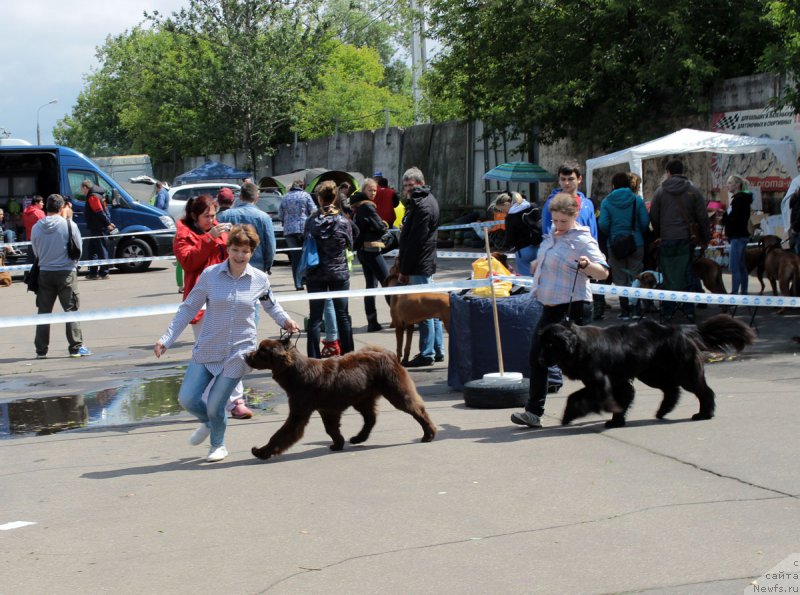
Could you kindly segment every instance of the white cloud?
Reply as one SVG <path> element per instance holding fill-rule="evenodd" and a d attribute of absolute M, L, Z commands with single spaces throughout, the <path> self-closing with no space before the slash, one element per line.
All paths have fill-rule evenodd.
<path fill-rule="evenodd" d="M 0 34 L 5 52 L 0 65 L 0 127 L 10 131 L 13 137 L 36 142 L 36 116 L 38 107 L 55 98 L 59 102 L 41 109 L 39 119 L 43 143 L 52 143 L 52 129 L 57 120 L 70 113 L 84 82 L 84 77 L 98 67 L 96 48 L 103 45 L 107 36 L 120 34 L 142 22 L 144 12 L 158 11 L 162 14 L 169 14 L 187 4 L 189 0 L 0 0 L 3 15 L 0 19 Z"/>

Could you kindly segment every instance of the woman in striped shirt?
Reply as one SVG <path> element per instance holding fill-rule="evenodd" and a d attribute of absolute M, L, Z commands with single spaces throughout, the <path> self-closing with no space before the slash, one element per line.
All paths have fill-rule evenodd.
<path fill-rule="evenodd" d="M 154 347 L 155 357 L 160 357 L 174 342 L 205 304 L 206 308 L 203 325 L 194 347 L 179 393 L 179 402 L 202 423 L 191 436 L 190 444 L 199 445 L 210 435 L 211 446 L 206 461 L 213 462 L 222 460 L 229 454 L 223 442 L 227 420 L 225 406 L 234 387 L 251 369 L 243 359 L 245 354 L 255 349 L 257 345 L 256 313 L 258 305 L 282 328 L 292 333 L 299 332 L 299 327 L 287 314 L 274 298 L 267 274 L 249 265 L 250 259 L 259 242 L 259 236 L 251 225 L 233 226 L 228 235 L 227 244 L 228 258 L 223 262 L 206 268 L 201 274 L 195 286 L 182 303 L 167 330 Z M 203 391 L 213 382 L 206 405 L 202 399 Z"/>

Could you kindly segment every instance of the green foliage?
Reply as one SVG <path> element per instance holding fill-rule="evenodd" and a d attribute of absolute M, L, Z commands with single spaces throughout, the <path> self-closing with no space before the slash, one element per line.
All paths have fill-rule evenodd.
<path fill-rule="evenodd" d="M 276 143 L 288 140 L 296 123 L 304 118 L 320 118 L 320 130 L 337 118 L 344 122 L 343 130 L 383 125 L 383 115 L 358 121 L 359 117 L 388 107 L 393 110 L 392 123 L 407 124 L 409 85 L 408 68 L 394 57 L 398 25 L 386 16 L 392 6 L 369 0 L 318 0 L 266 2 L 262 0 L 189 0 L 188 6 L 166 17 L 156 12 L 146 16 L 148 28 L 142 25 L 115 37 L 109 37 L 97 55 L 100 67 L 86 77 L 86 84 L 71 114 L 58 122 L 54 133 L 56 141 L 95 155 L 147 152 L 157 161 L 188 155 L 229 152 L 245 149 L 253 165 L 259 155 L 269 154 Z M 314 95 L 323 101 L 314 112 L 304 100 Z M 312 133 L 315 126 L 308 119 L 303 130 Z M 342 81 L 325 70 L 330 64 Z"/>
<path fill-rule="evenodd" d="M 413 123 L 413 107 L 409 96 L 392 92 L 379 84 L 384 78 L 384 69 L 377 51 L 367 47 L 358 48 L 350 45 L 334 44 L 322 69 L 316 86 L 303 95 L 296 128 L 302 138 L 312 138 L 332 135 L 336 132 L 337 120 L 339 132 L 378 128 L 384 125 L 384 108 L 390 108 L 390 126 L 404 126 Z"/>
<path fill-rule="evenodd" d="M 782 75 L 788 79 L 780 95 L 773 103 L 777 107 L 791 106 L 797 114 L 800 110 L 800 0 L 774 0 L 766 3 L 767 10 L 763 20 L 767 25 L 775 28 L 778 36 L 774 42 L 769 44 L 764 53 L 761 63 L 764 70 Z"/>
<path fill-rule="evenodd" d="M 712 87 L 724 78 L 755 73 L 762 50 L 776 35 L 761 20 L 762 0 L 710 0 L 700 3 L 688 0 L 653 3 L 640 0 L 487 0 L 431 0 L 433 33 L 445 47 L 433 63 L 437 74 L 429 79 L 432 103 L 458 109 L 462 118 L 482 118 L 491 129 L 509 129 L 528 137 L 537 126 L 542 140 L 548 143 L 570 135 L 582 147 L 601 149 L 630 144 L 669 128 L 672 117 L 707 111 Z"/>

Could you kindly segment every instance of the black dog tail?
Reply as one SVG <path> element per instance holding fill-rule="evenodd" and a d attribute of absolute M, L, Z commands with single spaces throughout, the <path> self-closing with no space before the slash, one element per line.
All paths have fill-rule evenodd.
<path fill-rule="evenodd" d="M 744 323 L 726 314 L 718 314 L 699 324 L 697 330 L 697 334 L 693 338 L 700 348 L 706 351 L 717 349 L 723 350 L 733 347 L 737 352 L 742 350 L 753 342 L 756 336 L 754 331 Z"/>

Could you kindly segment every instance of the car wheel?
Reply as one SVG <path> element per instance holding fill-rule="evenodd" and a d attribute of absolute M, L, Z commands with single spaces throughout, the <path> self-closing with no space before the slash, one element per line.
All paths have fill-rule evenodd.
<path fill-rule="evenodd" d="M 524 407 L 529 395 L 529 379 L 524 378 L 519 381 L 506 383 L 481 379 L 470 381 L 465 384 L 463 389 L 465 405 L 472 408 L 491 409 Z"/>
<path fill-rule="evenodd" d="M 154 256 L 151 246 L 144 240 L 137 237 L 121 241 L 115 252 L 116 258 L 146 258 Z M 150 266 L 152 261 L 148 260 L 134 263 L 121 263 L 116 266 L 122 273 L 128 273 L 145 272 Z"/>

